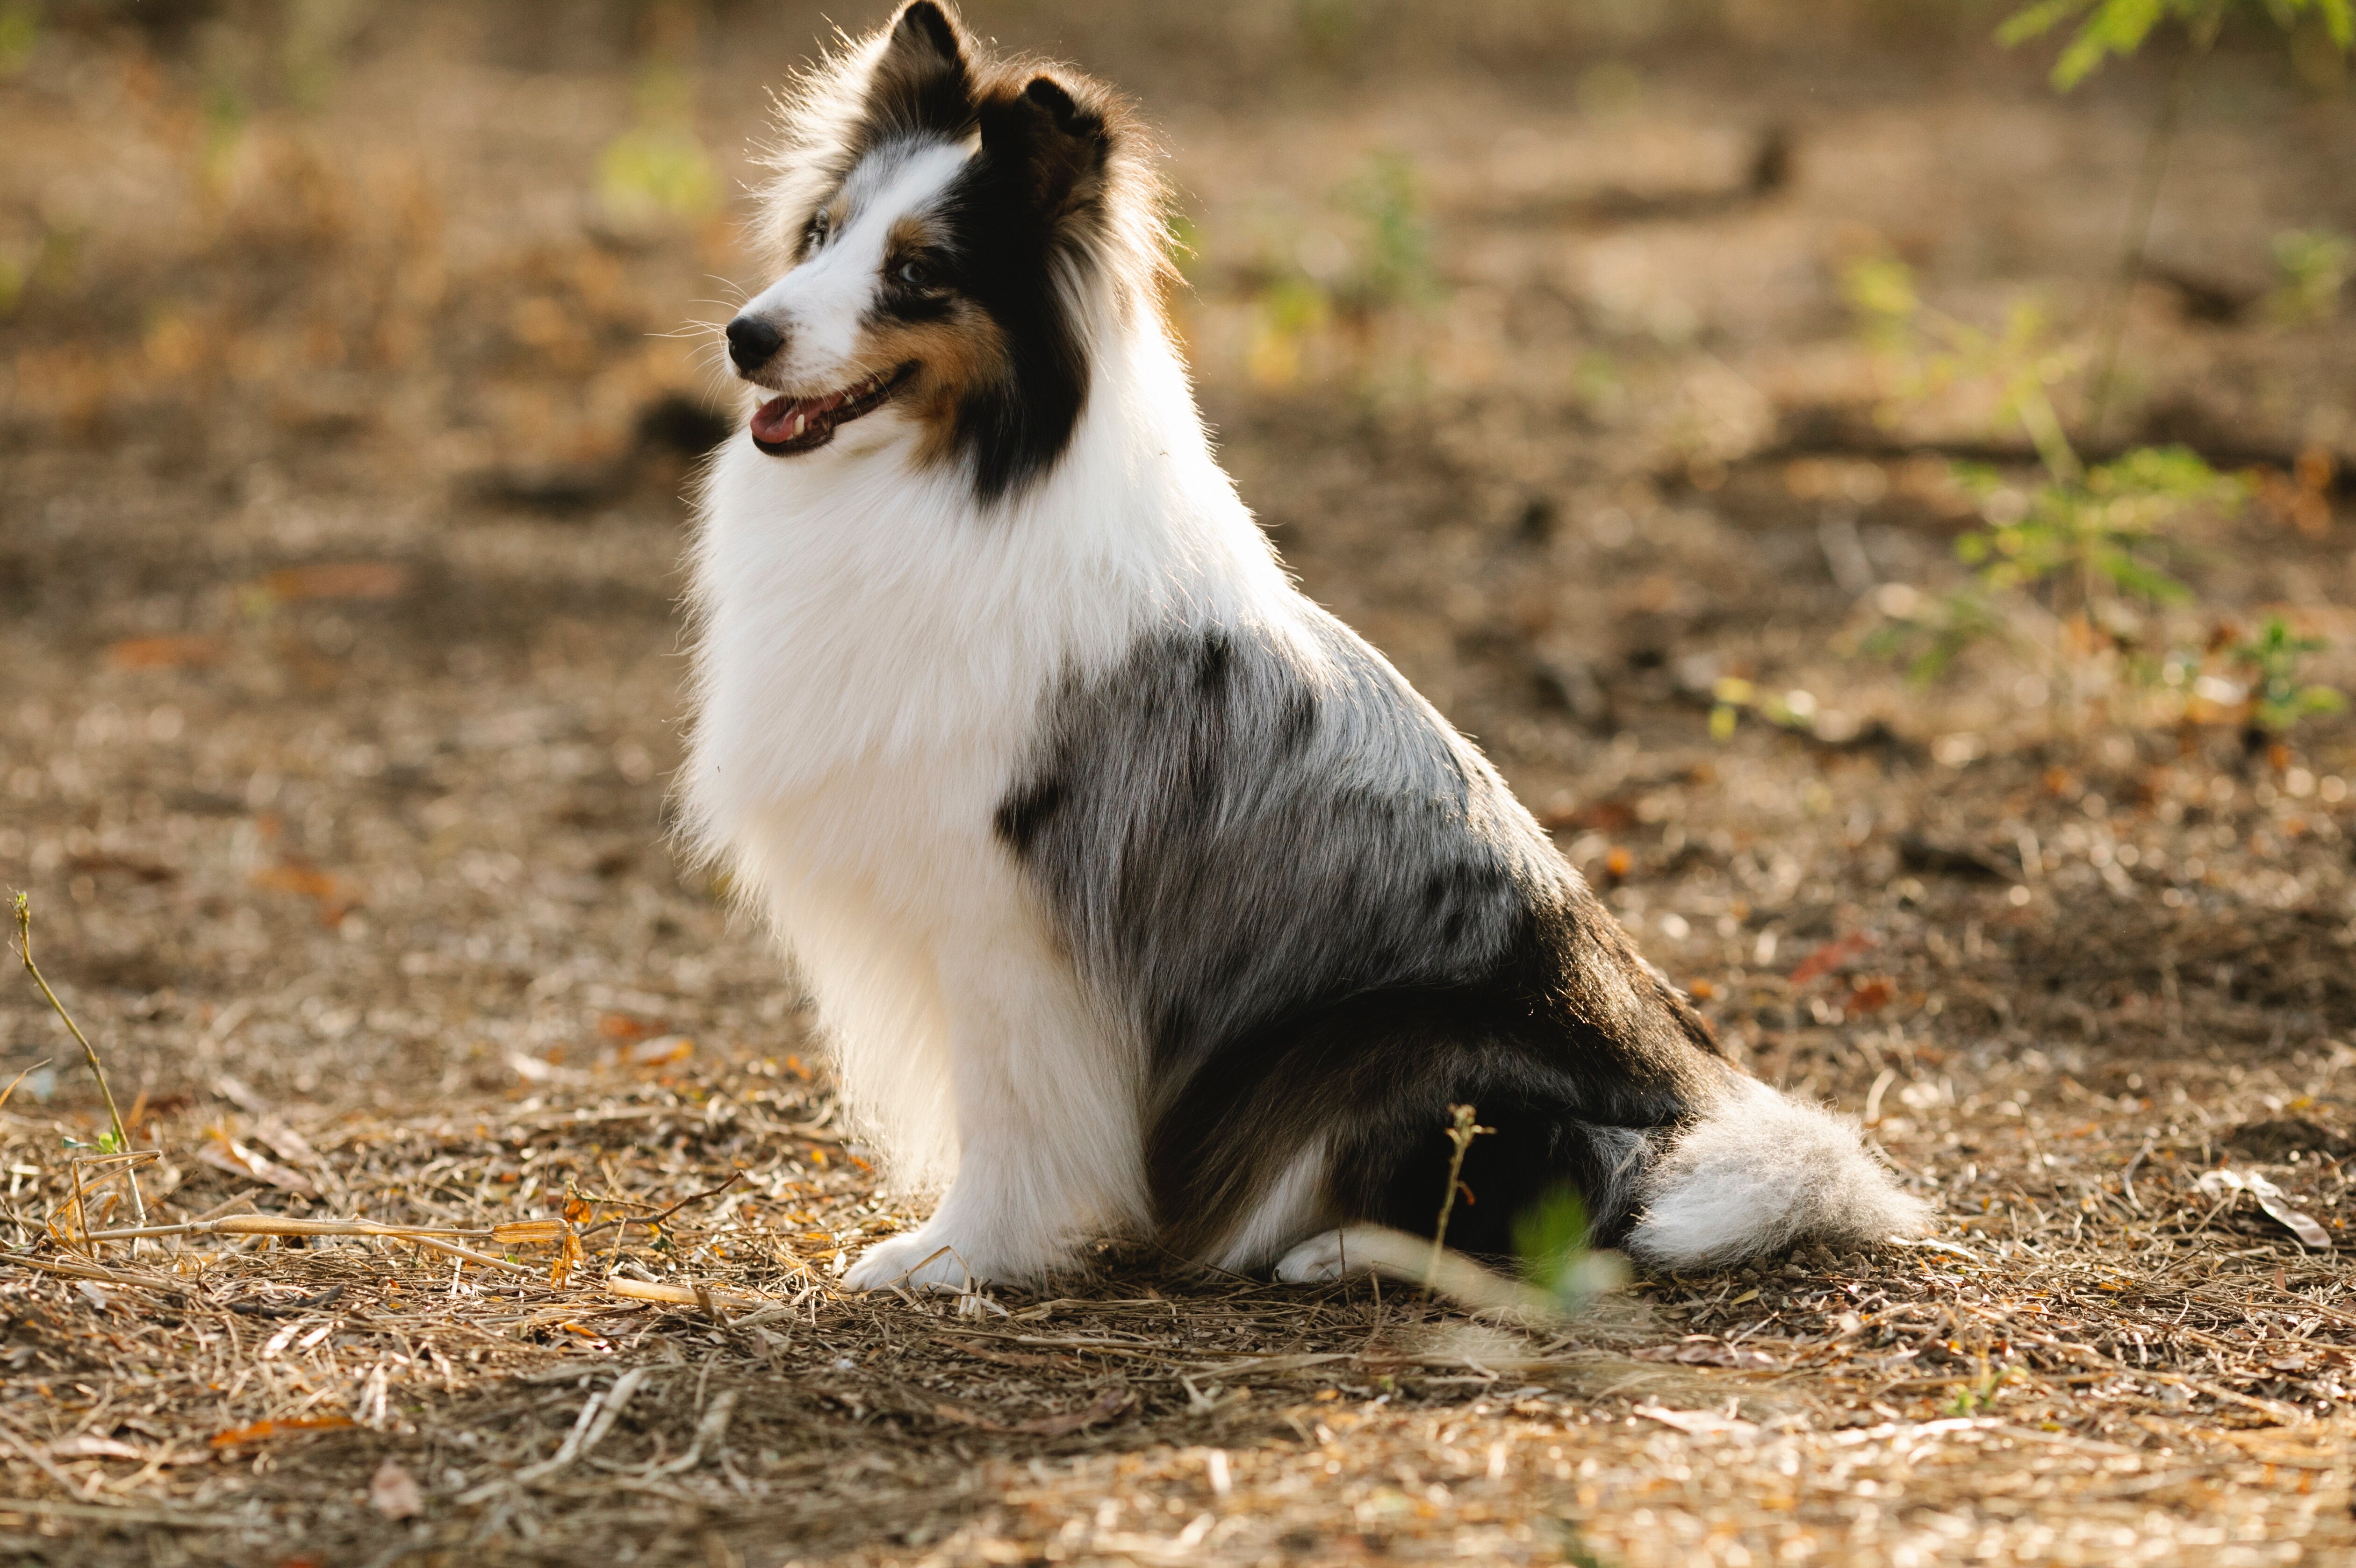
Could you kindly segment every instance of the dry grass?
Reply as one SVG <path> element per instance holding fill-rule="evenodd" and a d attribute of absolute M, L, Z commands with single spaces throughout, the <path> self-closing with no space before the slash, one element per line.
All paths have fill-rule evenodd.
<path fill-rule="evenodd" d="M 6 1115 L 7 1215 L 18 1242 L 0 1269 L 12 1397 L 0 1418 L 18 1496 L 0 1509 L 12 1550 L 95 1563 L 133 1540 L 168 1561 L 242 1561 L 287 1541 L 324 1562 L 774 1559 L 1197 1562 L 1368 1553 L 1547 1561 L 1585 1549 L 1614 1562 L 1802 1560 L 1870 1542 L 1874 1561 L 2288 1561 L 2346 1539 L 2356 1291 L 2247 1200 L 2202 1192 L 2195 1178 L 2215 1148 L 2179 1130 L 2133 1142 L 2137 1111 L 2079 1090 L 2073 1104 L 1967 1120 L 2001 1221 L 1954 1223 L 1941 1241 L 1870 1256 L 1804 1255 L 1719 1277 L 1650 1281 L 1566 1330 L 1479 1322 L 1395 1285 L 1290 1291 L 1114 1253 L 1053 1299 L 980 1288 L 959 1297 L 842 1296 L 830 1281 L 861 1241 L 909 1222 L 830 1130 L 826 1096 L 789 1070 L 745 1067 L 500 1101 L 399 1118 L 351 1113 L 297 1126 L 261 1105 L 165 1125 L 147 1184 L 159 1224 L 253 1199 L 222 1169 L 266 1150 L 269 1215 L 361 1215 L 498 1253 L 477 1265 L 392 1236 L 188 1236 L 82 1243 L 72 1188 L 102 1233 L 121 1189 L 95 1184 L 51 1116 Z M 2276 1119 L 2257 1135 L 2290 1201 L 2326 1216 L 2344 1211 L 2345 1179 Z M 1937 1147 L 1935 1102 L 1904 1148 Z M 699 1197 L 659 1226 L 613 1224 Z M 552 1285 L 568 1228 L 585 1255 Z"/>

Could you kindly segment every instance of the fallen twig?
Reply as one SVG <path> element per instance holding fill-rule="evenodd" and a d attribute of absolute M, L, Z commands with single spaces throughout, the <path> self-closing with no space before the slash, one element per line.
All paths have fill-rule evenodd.
<path fill-rule="evenodd" d="M 24 968 L 84 1052 L 87 1062 L 102 1093 L 110 1117 L 113 1147 L 109 1152 L 128 1153 L 131 1144 L 100 1057 L 40 972 L 30 951 L 31 915 L 29 895 L 18 891 L 13 900 L 19 933 L 19 951 Z M 142 1225 L 147 1221 L 143 1197 L 134 1173 L 130 1179 L 134 1213 Z"/>
<path fill-rule="evenodd" d="M 601 1282 L 607 1293 L 627 1298 L 674 1305 L 708 1307 L 715 1303 L 732 1307 L 747 1308 L 771 1305 L 765 1297 L 734 1292 L 609 1277 Z"/>

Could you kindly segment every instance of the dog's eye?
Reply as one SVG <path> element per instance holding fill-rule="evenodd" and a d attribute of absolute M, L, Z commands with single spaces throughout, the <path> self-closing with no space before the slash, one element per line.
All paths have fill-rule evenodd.
<path fill-rule="evenodd" d="M 806 238 L 809 246 L 814 249 L 824 243 L 830 231 L 830 219 L 827 211 L 822 209 L 813 215 L 809 223 L 806 232 Z"/>
<path fill-rule="evenodd" d="M 937 281 L 936 273 L 928 264 L 920 259 L 912 258 L 900 263 L 894 273 L 897 281 L 905 286 L 916 289 L 926 289 L 934 286 Z"/>

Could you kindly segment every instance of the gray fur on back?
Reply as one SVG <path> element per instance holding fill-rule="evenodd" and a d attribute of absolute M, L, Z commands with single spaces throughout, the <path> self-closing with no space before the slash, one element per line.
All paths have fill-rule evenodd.
<path fill-rule="evenodd" d="M 1091 989 L 1141 1032 L 1157 1086 L 1168 1089 L 1238 1033 L 1305 1005 L 1391 984 L 1451 985 L 1475 980 L 1508 948 L 1535 900 L 1559 899 L 1571 874 L 1488 764 L 1380 656 L 1329 614 L 1308 605 L 1289 624 L 1170 629 L 1145 639 L 1109 674 L 1068 685 L 1053 701 L 1033 763 L 1000 808 L 998 830 L 1035 876 Z"/>

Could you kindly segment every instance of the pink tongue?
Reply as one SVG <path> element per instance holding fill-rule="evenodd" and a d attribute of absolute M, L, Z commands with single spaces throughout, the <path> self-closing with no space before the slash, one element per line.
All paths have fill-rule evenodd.
<path fill-rule="evenodd" d="M 814 406 L 825 400 L 798 400 L 781 397 L 766 403 L 755 412 L 751 422 L 752 431 L 756 438 L 773 444 L 794 439 L 794 421 L 798 414 L 806 420 L 803 434 L 808 432 L 808 423 L 818 417 Z"/>

